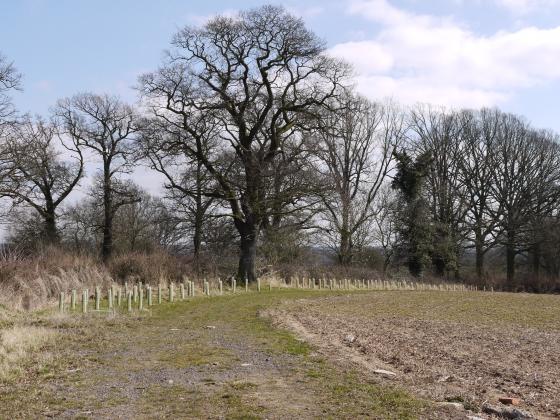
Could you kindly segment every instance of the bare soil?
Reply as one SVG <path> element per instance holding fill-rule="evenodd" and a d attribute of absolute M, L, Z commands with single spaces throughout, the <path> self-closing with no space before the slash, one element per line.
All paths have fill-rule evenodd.
<path fill-rule="evenodd" d="M 499 397 L 518 397 L 521 401 L 520 408 L 539 418 L 560 418 L 560 297 L 481 293 L 427 292 L 410 292 L 398 291 L 334 296 L 290 302 L 270 313 L 278 324 L 288 328 L 317 347 L 321 353 L 339 365 L 352 364 L 360 366 L 365 375 L 373 378 L 381 376 L 373 372 L 379 368 L 397 373 L 395 377 L 383 379 L 387 383 L 398 384 L 418 396 L 437 402 L 460 402 L 468 410 L 478 413 L 484 403 L 499 404 Z"/>

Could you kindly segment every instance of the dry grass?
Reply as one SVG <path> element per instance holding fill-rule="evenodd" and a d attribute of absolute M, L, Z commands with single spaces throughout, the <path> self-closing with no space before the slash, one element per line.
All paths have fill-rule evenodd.
<path fill-rule="evenodd" d="M 55 330 L 42 327 L 28 326 L 15 326 L 0 331 L 0 382 L 10 381 L 19 377 L 23 374 L 26 365 L 32 359 L 43 359 L 41 360 L 34 360 L 34 365 L 39 366 L 50 357 L 47 353 L 38 353 L 41 348 L 48 344 L 53 343 L 56 338 L 57 334 Z"/>
<path fill-rule="evenodd" d="M 150 253 L 136 252 L 118 255 L 113 258 L 109 264 L 108 269 L 115 279 L 122 282 L 132 280 L 141 281 L 145 283 L 152 282 L 157 279 L 164 278 L 173 281 L 178 281 L 186 274 L 190 274 L 190 267 L 185 258 L 181 258 L 160 250 L 157 250 Z"/>
<path fill-rule="evenodd" d="M 0 248 L 0 305 L 12 310 L 35 310 L 56 304 L 60 292 L 68 292 L 73 289 L 93 289 L 97 286 L 105 289 L 115 282 L 136 281 L 151 282 L 161 278 L 177 282 L 187 271 L 185 263 L 176 257 L 160 251 L 149 254 L 145 253 L 132 253 L 124 255 L 117 255 L 106 267 L 95 256 L 81 253 L 76 253 L 58 248 L 46 248 L 33 255 L 26 255 Z"/>
<path fill-rule="evenodd" d="M 16 253 L 3 252 L 0 256 L 0 304 L 10 309 L 22 310 L 33 310 L 54 304 L 60 292 L 69 290 L 73 288 L 91 288 L 95 286 L 106 286 L 112 282 L 109 272 L 105 269 L 91 256 L 76 254 L 53 248 L 48 248 L 35 255 L 31 256 L 23 256 Z"/>

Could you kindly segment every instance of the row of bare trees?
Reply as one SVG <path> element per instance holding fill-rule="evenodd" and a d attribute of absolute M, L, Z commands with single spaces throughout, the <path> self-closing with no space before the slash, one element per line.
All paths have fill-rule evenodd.
<path fill-rule="evenodd" d="M 461 259 L 470 248 L 474 249 L 476 273 L 480 279 L 485 275 L 485 256 L 493 250 L 502 250 L 505 256 L 507 282 L 513 282 L 517 260 L 531 260 L 531 274 L 537 278 L 544 263 L 542 250 L 548 240 L 546 233 L 556 229 L 560 204 L 560 147 L 558 135 L 550 131 L 534 129 L 522 118 L 493 109 L 454 111 L 423 106 L 414 108 L 409 115 L 408 155 L 399 157 L 400 167 L 394 184 L 400 192 L 407 192 L 402 180 L 404 172 L 415 165 L 417 170 L 412 176 L 418 183 L 417 206 L 422 207 L 422 215 L 406 224 L 422 226 L 424 233 L 410 243 L 420 245 L 421 250 L 416 252 L 417 259 L 429 261 L 437 274 L 458 271 Z M 548 273 L 557 277 L 558 272 L 550 269 Z M 423 271 L 421 266 L 415 273 Z M 552 250 L 547 242 L 548 251 Z"/>
<path fill-rule="evenodd" d="M 112 96 L 84 93 L 58 101 L 48 119 L 16 115 L 8 94 L 19 86 L 20 78 L 13 66 L 0 58 L 0 192 L 19 212 L 19 232 L 38 239 L 28 231 L 36 226 L 21 209 L 26 207 L 38 221 L 40 239 L 50 243 L 66 242 L 76 247 L 98 247 L 105 262 L 117 251 L 162 247 L 192 254 L 195 266 L 206 249 L 218 253 L 235 239 L 239 248 L 237 277 L 255 280 L 258 251 L 270 261 L 293 260 L 298 248 L 331 249 L 338 265 L 364 264 L 370 254 L 381 255 L 383 272 L 404 262 L 413 275 L 457 276 L 472 254 L 476 276 L 482 280 L 488 271 L 484 261 L 489 254 L 503 252 L 507 279 L 513 283 L 517 263 L 530 260 L 531 275 L 560 275 L 555 252 L 560 253 L 558 214 L 560 206 L 560 148 L 557 134 L 532 128 L 524 119 L 492 109 L 451 110 L 419 105 L 408 110 L 392 102 L 373 102 L 356 94 L 351 87 L 351 71 L 345 63 L 325 55 L 325 46 L 300 20 L 279 7 L 266 6 L 231 17 L 215 17 L 201 27 L 188 27 L 177 33 L 160 68 L 138 79 L 139 102 L 136 108 Z M 163 178 L 163 197 L 151 197 L 130 179 L 137 166 L 149 167 Z"/>

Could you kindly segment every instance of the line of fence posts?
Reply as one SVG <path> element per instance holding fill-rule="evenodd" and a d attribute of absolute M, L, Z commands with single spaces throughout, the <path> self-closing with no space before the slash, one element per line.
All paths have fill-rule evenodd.
<path fill-rule="evenodd" d="M 383 280 L 359 279 L 309 278 L 296 276 L 283 281 L 284 285 L 288 287 L 303 288 L 313 290 L 321 290 L 325 289 L 334 290 L 359 290 L 363 289 L 372 290 L 403 290 L 426 291 L 478 291 L 478 287 L 461 284 L 432 284 L 399 280 Z M 146 294 L 148 307 L 153 306 L 153 290 L 151 285 L 145 285 L 141 282 L 129 286 L 128 282 L 124 282 L 124 293 L 127 300 L 127 309 L 130 313 L 137 302 L 139 311 L 144 310 L 144 291 Z M 120 309 L 122 302 L 122 289 L 113 284 L 107 289 L 107 306 L 109 310 L 115 310 L 115 305 Z M 77 304 L 77 291 L 73 288 L 70 293 L 70 307 L 66 307 L 67 292 L 62 291 L 59 295 L 59 309 L 61 313 L 68 310 L 75 311 Z M 196 284 L 185 276 L 180 286 L 180 300 L 195 296 Z M 102 291 L 101 287 L 95 286 L 94 293 L 95 311 L 101 311 Z M 82 313 L 88 313 L 89 289 L 83 289 L 82 294 Z M 175 282 L 169 282 L 167 289 L 168 301 L 172 303 L 175 299 Z M 211 296 L 211 282 L 204 278 L 202 284 L 202 295 Z M 161 278 L 158 285 L 157 296 L 158 304 L 163 304 L 163 288 Z M 224 288 L 223 281 L 218 278 L 217 288 L 219 295 L 224 295 Z M 236 293 L 236 278 L 230 278 L 231 292 Z M 256 291 L 260 293 L 262 289 L 261 279 L 256 279 Z M 245 277 L 245 292 L 249 291 L 248 279 Z M 272 278 L 268 282 L 268 290 L 272 292 Z M 493 287 L 488 290 L 494 292 Z"/>

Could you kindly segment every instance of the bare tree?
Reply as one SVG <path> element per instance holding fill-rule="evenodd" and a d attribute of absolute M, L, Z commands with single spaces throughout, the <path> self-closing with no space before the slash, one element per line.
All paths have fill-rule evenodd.
<path fill-rule="evenodd" d="M 371 103 L 367 99 L 349 94 L 336 104 L 331 105 L 332 109 L 323 117 L 320 133 L 321 141 L 317 155 L 319 163 L 319 170 L 329 182 L 332 194 L 323 195 L 324 214 L 327 225 L 322 229 L 335 245 L 339 263 L 345 265 L 352 263 L 354 249 L 360 247 L 367 238 L 369 229 L 364 229 L 375 215 L 373 204 L 379 191 L 391 169 L 395 151 L 403 140 L 405 131 L 403 114 L 393 106 Z"/>
<path fill-rule="evenodd" d="M 103 209 L 103 237 L 101 253 L 103 260 L 107 261 L 111 256 L 113 248 L 113 219 L 119 206 L 139 200 L 135 193 L 123 191 L 126 184 L 119 180 L 119 174 L 129 172 L 132 161 L 132 149 L 133 139 L 138 130 L 135 124 L 135 114 L 133 108 L 115 97 L 85 93 L 68 99 L 60 100 L 56 108 L 56 113 L 65 134 L 70 136 L 81 147 L 87 148 L 101 157 L 102 163 L 101 176 L 97 179 L 101 185 Z M 129 197 L 123 201 L 115 202 L 115 196 Z"/>
<path fill-rule="evenodd" d="M 143 191 L 140 187 L 129 180 L 113 179 L 112 184 L 112 250 L 133 251 L 143 248 L 147 248 L 146 243 L 150 241 L 153 246 L 157 240 L 145 240 L 146 237 L 150 236 L 147 232 L 150 228 L 146 225 L 152 225 L 156 218 L 145 214 L 154 208 L 152 197 Z M 105 238 L 104 184 L 102 174 L 95 174 L 86 196 L 79 202 L 66 209 L 62 222 L 61 233 L 65 242 L 90 251 L 102 245 Z"/>
<path fill-rule="evenodd" d="M 15 205 L 25 204 L 35 210 L 43 221 L 42 238 L 49 243 L 58 242 L 57 217 L 57 210 L 63 202 L 74 189 L 83 175 L 84 161 L 81 151 L 76 141 L 63 140 L 58 134 L 56 126 L 41 119 L 33 120 L 29 118 L 18 124 L 3 146 L 3 154 L 8 175 L 0 188 L 0 194 L 12 198 Z"/>
<path fill-rule="evenodd" d="M 397 213 L 397 208 L 398 202 L 396 192 L 391 188 L 389 184 L 385 184 L 379 191 L 375 201 L 375 210 L 374 208 L 375 217 L 373 218 L 372 235 L 375 245 L 381 248 L 383 252 L 383 275 L 386 275 L 389 268 L 393 261 L 398 244 Z"/>
<path fill-rule="evenodd" d="M 531 236 L 531 222 L 537 214 L 541 217 L 549 213 L 556 207 L 558 202 L 559 164 L 559 152 L 558 145 L 554 140 L 538 134 L 530 128 L 527 122 L 517 116 L 509 114 L 501 114 L 498 133 L 492 155 L 493 180 L 492 184 L 492 194 L 502 210 L 500 221 L 500 242 L 505 247 L 507 280 L 510 285 L 514 282 L 516 256 L 525 251 L 528 236 Z"/>
<path fill-rule="evenodd" d="M 182 146 L 192 159 L 200 162 L 219 186 L 219 190 L 210 194 L 227 203 L 240 238 L 240 254 L 238 276 L 252 281 L 256 278 L 255 265 L 257 242 L 263 222 L 270 212 L 266 207 L 267 178 L 270 174 L 272 164 L 292 140 L 293 127 L 303 125 L 314 109 L 322 105 L 337 93 L 340 83 L 348 74 L 347 67 L 323 55 L 324 45 L 312 32 L 305 28 L 303 21 L 290 15 L 282 8 L 265 6 L 241 13 L 234 17 L 216 17 L 200 28 L 187 27 L 179 32 L 173 40 L 174 49 L 161 69 L 141 77 L 141 89 L 147 104 L 155 116 L 171 126 L 185 132 Z M 206 153 L 201 146 L 209 127 L 218 127 L 219 141 L 218 153 Z M 221 158 L 225 153 L 232 157 L 231 163 L 224 166 Z"/>
<path fill-rule="evenodd" d="M 0 54 L 0 125 L 15 112 L 9 92 L 13 90 L 21 88 L 21 76 L 17 71 L 12 63 L 7 60 L 4 56 Z"/>
<path fill-rule="evenodd" d="M 483 279 L 485 255 L 496 245 L 496 239 L 499 233 L 499 222 L 502 212 L 501 204 L 494 199 L 492 183 L 494 170 L 492 155 L 495 151 L 494 146 L 498 134 L 501 117 L 499 111 L 495 109 L 483 109 L 479 111 L 464 111 L 460 114 L 462 130 L 461 147 L 462 151 L 459 157 L 459 176 L 467 212 L 465 219 L 465 223 L 469 231 L 467 235 L 474 245 L 476 274 L 479 280 Z"/>
<path fill-rule="evenodd" d="M 181 240 L 181 220 L 166 203 L 160 198 L 152 196 L 139 188 L 137 188 L 138 201 L 125 205 L 116 213 L 114 224 L 115 247 L 122 252 L 149 251 L 158 248 L 165 248 L 169 250 Z"/>
<path fill-rule="evenodd" d="M 186 134 L 180 130 L 174 130 L 156 119 L 144 121 L 140 143 L 142 157 L 148 161 L 150 168 L 164 175 L 165 179 L 164 187 L 167 191 L 166 198 L 173 203 L 176 211 L 184 217 L 184 221 L 190 225 L 192 234 L 192 247 L 195 270 L 200 271 L 199 263 L 204 233 L 205 222 L 212 208 L 217 205 L 217 196 L 215 192 L 218 188 L 215 179 L 207 170 L 201 161 L 193 157 L 183 145 L 189 141 L 182 137 Z M 208 127 L 208 132 L 202 133 L 197 146 L 204 155 L 215 153 L 217 132 L 212 127 Z"/>
<path fill-rule="evenodd" d="M 535 282 L 539 279 L 543 255 L 545 250 L 543 248 L 547 240 L 548 235 L 547 228 L 558 215 L 558 211 L 560 204 L 560 137 L 549 130 L 532 130 L 529 138 L 534 148 L 534 158 L 538 163 L 537 172 L 533 181 L 532 197 L 533 201 L 528 223 L 529 234 L 526 240 L 531 259 L 531 269 Z"/>
<path fill-rule="evenodd" d="M 314 163 L 317 147 L 317 139 L 309 133 L 305 132 L 294 133 L 291 143 L 286 144 L 280 156 L 271 164 L 269 173 L 266 179 L 266 206 L 268 213 L 263 222 L 263 253 L 268 263 L 275 263 L 291 261 L 299 254 L 306 237 L 305 233 L 315 229 L 315 217 L 321 207 L 322 193 L 326 188 L 326 182 L 317 173 Z"/>

